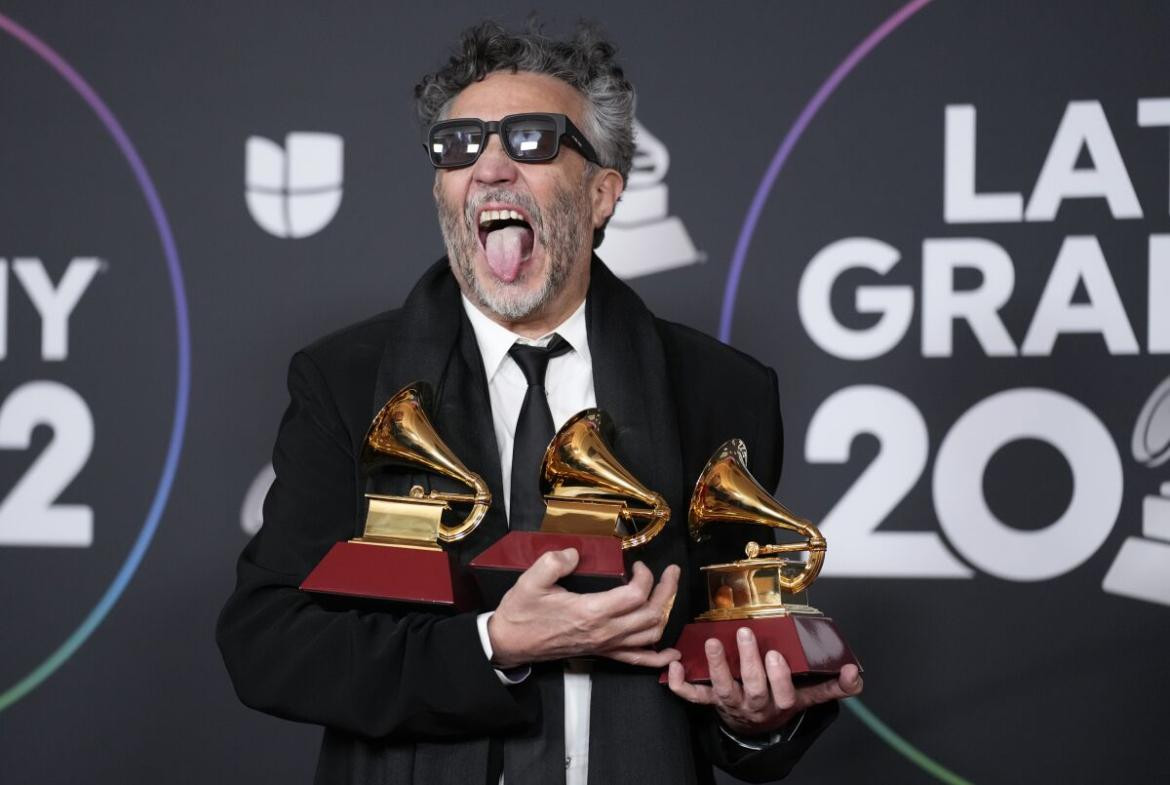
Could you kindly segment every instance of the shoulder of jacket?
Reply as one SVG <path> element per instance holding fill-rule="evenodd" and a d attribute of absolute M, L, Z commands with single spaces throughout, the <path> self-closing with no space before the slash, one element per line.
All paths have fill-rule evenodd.
<path fill-rule="evenodd" d="M 335 330 L 315 340 L 299 350 L 297 354 L 306 354 L 316 362 L 326 358 L 366 351 L 374 347 L 380 352 L 401 309 L 391 309 L 366 318 Z"/>
<path fill-rule="evenodd" d="M 666 351 L 668 363 L 685 371 L 725 374 L 737 379 L 757 378 L 762 382 L 770 384 L 772 369 L 750 355 L 723 343 L 717 339 L 692 327 L 654 317 Z"/>
<path fill-rule="evenodd" d="M 401 308 L 383 312 L 333 331 L 315 340 L 295 353 L 293 363 L 308 361 L 320 376 L 326 380 L 341 377 L 355 378 L 374 375 L 381 360 L 387 339 L 391 335 Z"/>

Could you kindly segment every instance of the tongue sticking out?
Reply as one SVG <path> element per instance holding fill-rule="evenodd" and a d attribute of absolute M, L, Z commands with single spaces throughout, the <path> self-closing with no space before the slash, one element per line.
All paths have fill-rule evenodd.
<path fill-rule="evenodd" d="M 489 266 L 497 278 L 506 283 L 510 283 L 518 277 L 520 265 L 530 256 L 533 243 L 532 231 L 522 226 L 513 225 L 503 227 L 488 233 L 484 245 Z"/>

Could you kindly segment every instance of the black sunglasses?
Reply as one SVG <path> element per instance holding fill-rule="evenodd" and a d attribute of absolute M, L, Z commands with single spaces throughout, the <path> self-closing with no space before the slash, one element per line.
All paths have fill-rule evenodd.
<path fill-rule="evenodd" d="M 562 138 L 579 151 L 586 160 L 600 166 L 596 151 L 584 136 L 565 115 L 554 113 L 527 113 L 508 115 L 497 121 L 484 121 L 477 118 L 463 118 L 440 121 L 429 128 L 424 143 L 434 168 L 457 168 L 473 164 L 483 151 L 491 134 L 498 134 L 505 152 L 513 160 L 525 163 L 534 163 L 552 160 L 558 155 Z"/>

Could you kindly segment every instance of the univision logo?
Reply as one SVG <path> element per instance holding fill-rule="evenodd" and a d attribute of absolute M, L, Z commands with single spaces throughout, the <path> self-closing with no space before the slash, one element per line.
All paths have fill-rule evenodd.
<path fill-rule="evenodd" d="M 315 234 L 329 224 L 339 208 L 342 197 L 344 142 L 339 135 L 325 133 L 294 132 L 287 134 L 285 148 L 270 139 L 258 136 L 249 137 L 246 144 L 245 181 L 246 203 L 253 218 L 259 226 L 272 235 L 283 238 L 302 238 Z"/>

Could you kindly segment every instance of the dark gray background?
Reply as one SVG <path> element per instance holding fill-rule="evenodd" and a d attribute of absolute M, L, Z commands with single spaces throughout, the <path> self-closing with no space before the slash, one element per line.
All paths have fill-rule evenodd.
<path fill-rule="evenodd" d="M 853 384 L 883 384 L 913 399 L 929 424 L 931 465 L 882 528 L 937 531 L 928 478 L 942 435 L 969 406 L 1003 388 L 1040 385 L 1073 396 L 1093 410 L 1114 436 L 1127 474 L 1122 512 L 1107 542 L 1082 566 L 1049 581 L 1019 584 L 978 572 L 972 580 L 825 578 L 812 598 L 838 620 L 867 666 L 866 706 L 925 754 L 972 782 L 1150 782 L 1165 777 L 1167 607 L 1104 593 L 1100 583 L 1126 537 L 1139 535 L 1141 498 L 1165 478 L 1128 455 L 1133 419 L 1170 364 L 1145 350 L 1147 236 L 1169 230 L 1166 131 L 1136 126 L 1136 99 L 1170 95 L 1166 7 L 1156 3 L 951 2 L 936 0 L 879 46 L 831 97 L 793 153 L 767 204 L 747 262 L 730 342 L 779 369 L 788 435 L 781 499 L 814 519 L 823 516 L 877 453 L 876 442 L 862 436 L 845 465 L 812 465 L 803 460 L 806 425 L 832 392 Z M 254 3 L 3 3 L 0 11 L 41 37 L 80 72 L 118 116 L 152 174 L 176 235 L 191 312 L 192 402 L 179 473 L 157 536 L 121 601 L 78 653 L 35 691 L 0 714 L 0 781 L 11 782 L 309 782 L 320 731 L 252 713 L 236 701 L 213 641 L 214 618 L 232 585 L 243 496 L 266 459 L 285 400 L 284 371 L 291 352 L 327 331 L 396 304 L 442 249 L 430 197 L 431 170 L 418 146 L 409 92 L 419 75 L 441 64 L 460 29 L 492 12 L 517 22 L 532 8 L 528 4 Z M 15 40 L 0 34 L 0 258 L 40 256 L 56 281 L 72 256 L 98 256 L 109 262 L 72 317 L 68 361 L 42 362 L 35 313 L 10 275 L 8 357 L 0 363 L 0 397 L 34 378 L 63 381 L 87 399 L 96 427 L 95 451 L 58 502 L 92 504 L 96 523 L 92 548 L 1 548 L 0 690 L 26 675 L 75 629 L 113 577 L 138 532 L 161 472 L 175 398 L 176 322 L 160 243 L 126 164 L 90 111 L 60 79 Z M 667 5 L 600 2 L 541 7 L 554 31 L 584 14 L 609 30 L 639 91 L 639 119 L 670 149 L 669 211 L 682 219 L 707 262 L 632 280 L 655 312 L 715 334 L 731 253 L 752 196 L 782 136 L 832 69 L 901 2 L 744 2 Z M 1050 358 L 987 358 L 962 326 L 951 359 L 921 357 L 918 315 L 898 348 L 876 360 L 846 363 L 812 343 L 796 314 L 796 288 L 808 259 L 831 241 L 853 235 L 880 238 L 904 254 L 886 281 L 920 286 L 923 238 L 981 236 L 1003 245 L 1016 265 L 1016 289 L 1002 315 L 1017 344 L 1023 336 L 1063 237 L 1098 235 L 1143 353 L 1111 357 L 1097 336 L 1062 336 Z M 1099 199 L 1066 203 L 1053 224 L 951 226 L 942 219 L 943 112 L 947 103 L 979 106 L 979 188 L 1030 192 L 1064 107 L 1071 99 L 1101 101 L 1146 214 L 1142 220 L 1114 221 Z M 254 224 L 243 201 L 245 139 L 317 130 L 345 137 L 345 192 L 340 211 L 324 231 L 299 241 L 274 238 Z M 1066 506 L 1072 480 L 1058 452 L 1023 441 L 1002 451 L 984 478 L 989 503 L 1008 523 L 1027 529 L 1052 523 Z M 935 782 L 847 712 L 790 778 L 794 782 Z M 41 428 L 30 451 L 0 451 L 0 490 L 12 487 L 50 436 Z M 833 298 L 842 321 L 866 324 L 852 309 L 852 286 L 879 280 L 858 272 Z"/>

